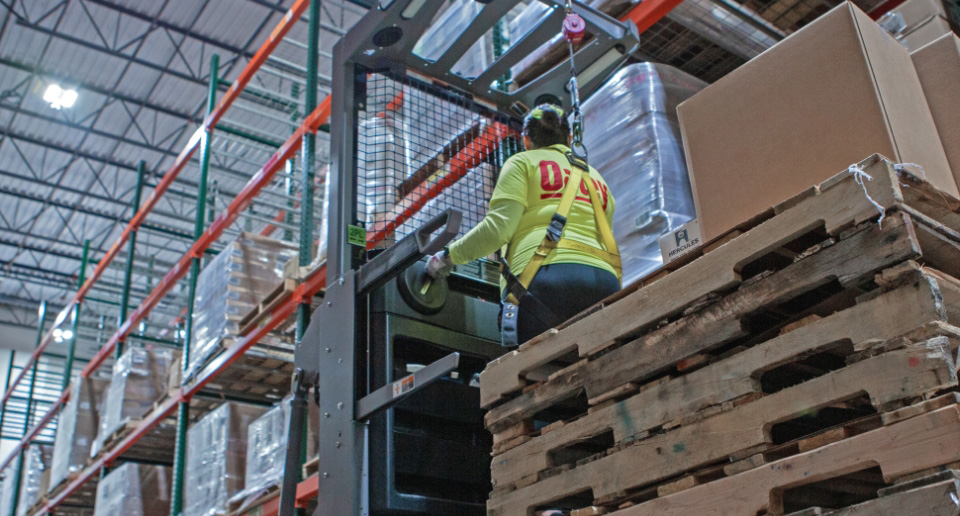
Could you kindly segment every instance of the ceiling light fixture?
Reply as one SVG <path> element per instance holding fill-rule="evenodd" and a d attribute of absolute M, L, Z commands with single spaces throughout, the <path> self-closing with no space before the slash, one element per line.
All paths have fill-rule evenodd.
<path fill-rule="evenodd" d="M 63 89 L 57 84 L 50 84 L 45 91 L 42 99 L 49 103 L 53 109 L 69 108 L 74 105 L 78 97 L 77 91 L 73 89 Z"/>

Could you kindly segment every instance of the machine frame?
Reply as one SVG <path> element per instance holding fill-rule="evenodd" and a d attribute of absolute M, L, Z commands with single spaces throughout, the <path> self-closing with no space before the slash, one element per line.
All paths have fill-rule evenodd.
<path fill-rule="evenodd" d="M 552 8 L 541 21 L 477 77 L 465 77 L 451 71 L 466 51 L 516 5 L 520 0 L 488 0 L 473 22 L 434 62 L 414 54 L 414 46 L 428 28 L 433 17 L 445 0 L 381 0 L 335 45 L 333 53 L 330 192 L 327 289 L 321 306 L 315 311 L 310 324 L 296 349 L 292 412 L 284 481 L 281 488 L 280 516 L 293 516 L 306 408 L 311 389 L 316 389 L 320 410 L 318 495 L 320 507 L 315 514 L 368 515 L 369 476 L 365 472 L 368 451 L 366 426 L 369 418 L 458 367 L 459 355 L 455 352 L 414 374 L 378 388 L 369 384 L 360 366 L 366 359 L 365 325 L 362 315 L 367 309 L 366 295 L 423 257 L 441 249 L 459 233 L 460 213 L 449 210 L 366 263 L 361 265 L 362 248 L 348 242 L 347 228 L 357 223 L 357 124 L 363 96 L 362 72 L 381 72 L 400 77 L 410 72 L 428 79 L 439 91 L 448 90 L 492 111 L 519 119 L 546 94 L 569 108 L 567 87 L 571 66 L 568 58 L 539 77 L 511 92 L 493 88 L 493 82 L 533 51 L 559 33 L 565 12 L 562 0 L 538 0 Z M 586 98 L 640 46 L 636 26 L 616 20 L 575 0 L 572 6 L 585 21 L 590 38 L 580 45 L 574 56 L 581 96 Z"/>

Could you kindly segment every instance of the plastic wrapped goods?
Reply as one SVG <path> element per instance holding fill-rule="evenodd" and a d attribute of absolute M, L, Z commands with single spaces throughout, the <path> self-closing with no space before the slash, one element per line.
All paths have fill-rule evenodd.
<path fill-rule="evenodd" d="M 194 333 L 190 347 L 187 377 L 193 376 L 221 347 L 220 343 L 223 338 L 235 335 L 240 331 L 239 322 L 283 281 L 283 269 L 286 262 L 296 255 L 296 248 L 280 241 L 250 233 L 243 233 L 239 238 L 224 248 L 202 271 L 198 279 L 193 316 Z M 258 344 L 292 349 L 292 344 L 284 342 L 281 337 L 270 334 Z"/>
<path fill-rule="evenodd" d="M 667 17 L 722 47 L 730 52 L 748 60 L 758 55 L 775 44 L 786 36 L 781 30 L 767 22 L 748 8 L 734 2 L 718 2 L 714 0 L 685 0 L 668 13 Z"/>
<path fill-rule="evenodd" d="M 77 377 L 71 385 L 70 399 L 59 415 L 51 469 L 50 488 L 58 487 L 69 475 L 83 469 L 90 455 L 91 446 L 96 439 L 99 429 L 99 411 L 103 396 L 109 385 L 109 381 L 100 379 Z"/>
<path fill-rule="evenodd" d="M 613 228 L 623 262 L 623 284 L 629 284 L 662 266 L 658 237 L 695 217 L 695 210 L 686 168 L 675 106 L 705 87 L 705 83 L 685 73 L 665 65 L 640 62 L 619 71 L 584 103 L 584 142 L 589 152 L 589 161 L 603 176 L 616 200 Z"/>
<path fill-rule="evenodd" d="M 231 502 L 241 504 L 246 500 L 254 500 L 270 488 L 279 485 L 282 480 L 289 430 L 291 399 L 286 398 L 250 424 L 247 436 L 247 445 L 244 489 L 232 498 Z M 308 401 L 307 458 L 316 455 L 319 420 L 317 405 Z"/>
<path fill-rule="evenodd" d="M 169 373 L 176 362 L 179 353 L 171 350 L 136 348 L 130 347 L 114 364 L 111 382 L 100 408 L 100 422 L 97 438 L 90 450 L 91 457 L 95 457 L 103 447 L 105 442 L 115 431 L 128 422 L 142 418 L 152 410 L 154 403 L 160 400 L 169 392 Z"/>
<path fill-rule="evenodd" d="M 18 469 L 20 458 L 18 453 L 0 475 L 0 503 L 0 516 L 13 516 L 15 511 L 13 507 L 14 493 L 14 488 L 16 484 L 15 476 Z"/>
<path fill-rule="evenodd" d="M 25 458 L 16 516 L 25 516 L 30 508 L 39 501 L 41 496 L 46 494 L 49 482 L 49 469 L 52 460 L 53 446 L 32 444 L 26 449 Z"/>
<path fill-rule="evenodd" d="M 458 238 L 480 223 L 486 213 L 496 180 L 496 172 L 491 165 L 484 163 L 479 166 L 469 170 L 462 178 L 440 192 L 436 197 L 425 203 L 423 207 L 412 216 L 409 223 L 401 227 L 397 234 L 398 238 L 405 236 L 437 216 L 448 208 L 454 208 L 460 210 L 463 215 Z"/>
<path fill-rule="evenodd" d="M 329 218 L 331 169 L 329 164 L 325 164 L 318 172 L 318 177 L 323 177 L 323 184 L 322 193 L 318 203 L 321 216 L 321 222 L 318 232 L 317 249 L 309 270 L 315 270 L 321 263 L 326 262 L 329 236 Z"/>
<path fill-rule="evenodd" d="M 398 201 L 397 190 L 405 177 L 403 140 L 399 135 L 397 114 L 385 112 L 385 116 L 369 118 L 360 122 L 358 147 L 361 156 L 358 160 L 358 189 L 363 220 L 370 228 L 378 219 L 378 215 L 391 211 Z"/>
<path fill-rule="evenodd" d="M 251 423 L 268 411 L 263 407 L 227 402 L 214 410 L 195 423 L 189 430 L 187 436 L 186 490 L 184 516 L 212 516 L 226 511 L 227 502 L 244 488 L 248 430 Z"/>
<path fill-rule="evenodd" d="M 98 483 L 97 488 L 94 516 L 170 516 L 172 470 L 168 467 L 127 462 L 111 472 Z"/>
<path fill-rule="evenodd" d="M 358 206 L 359 215 L 369 230 L 393 223 L 401 212 L 420 199 L 414 192 L 418 186 L 426 185 L 449 170 L 450 162 L 483 131 L 481 116 L 458 104 L 429 95 L 415 86 L 406 85 L 374 73 L 369 81 L 372 94 L 358 132 Z M 400 226 L 396 235 L 390 235 L 384 246 L 408 233 L 416 226 L 408 222 Z"/>

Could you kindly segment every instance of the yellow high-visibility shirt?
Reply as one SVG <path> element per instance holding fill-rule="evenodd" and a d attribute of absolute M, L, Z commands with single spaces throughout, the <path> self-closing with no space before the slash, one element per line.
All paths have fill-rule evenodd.
<path fill-rule="evenodd" d="M 490 201 L 490 212 L 502 212 L 501 205 L 518 203 L 524 209 L 514 230 L 514 224 L 481 224 L 477 229 L 483 226 L 491 228 L 510 228 L 512 235 L 485 235 L 483 231 L 473 231 L 450 247 L 451 259 L 456 263 L 462 263 L 490 253 L 493 249 L 485 249 L 501 242 L 509 242 L 508 262 L 513 273 L 519 276 L 544 238 L 547 227 L 556 211 L 572 167 L 564 154 L 570 149 L 564 144 L 518 153 L 505 162 Z M 597 229 L 592 205 L 585 185 L 581 185 L 580 190 L 570 211 L 562 237 L 603 249 Z M 590 265 L 617 274 L 612 266 L 597 256 L 577 250 L 562 248 L 553 251 L 543 264 L 565 263 Z M 614 197 L 598 172 L 590 166 L 590 176 L 604 205 L 605 214 L 611 225 L 615 206 Z"/>

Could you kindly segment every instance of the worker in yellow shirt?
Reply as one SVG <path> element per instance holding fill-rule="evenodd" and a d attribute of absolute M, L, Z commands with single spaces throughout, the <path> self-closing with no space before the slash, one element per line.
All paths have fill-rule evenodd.
<path fill-rule="evenodd" d="M 524 121 L 523 140 L 526 151 L 514 155 L 504 163 L 484 219 L 463 237 L 429 259 L 426 270 L 433 278 L 446 277 L 454 264 L 463 264 L 489 255 L 507 246 L 500 258 L 503 264 L 501 284 L 503 303 L 501 326 L 506 346 L 518 345 L 561 323 L 620 289 L 620 259 L 610 228 L 615 206 L 614 197 L 598 172 L 570 152 L 570 125 L 562 110 L 556 106 L 544 104 L 531 111 Z"/>

